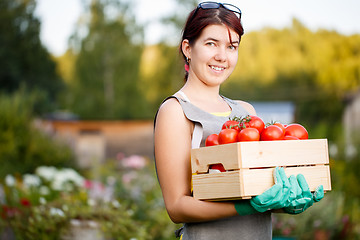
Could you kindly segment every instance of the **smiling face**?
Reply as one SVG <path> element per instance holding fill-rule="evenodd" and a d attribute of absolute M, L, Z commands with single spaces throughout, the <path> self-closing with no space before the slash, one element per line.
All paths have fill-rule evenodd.
<path fill-rule="evenodd" d="M 238 57 L 239 36 L 237 33 L 223 25 L 209 25 L 203 29 L 201 34 L 194 44 L 190 45 L 186 38 L 183 42 L 183 52 L 190 60 L 190 68 L 188 81 L 198 80 L 202 83 L 209 86 L 218 86 L 228 78 L 233 71 L 236 65 Z M 229 30 L 231 37 L 231 43 L 229 36 Z"/>

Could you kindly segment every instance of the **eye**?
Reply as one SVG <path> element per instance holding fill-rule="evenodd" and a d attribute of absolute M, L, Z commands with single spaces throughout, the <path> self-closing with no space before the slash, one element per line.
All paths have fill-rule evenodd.
<path fill-rule="evenodd" d="M 215 46 L 215 43 L 213 42 L 207 42 L 206 45 L 211 46 Z"/>
<path fill-rule="evenodd" d="M 237 50 L 238 46 L 236 45 L 229 45 L 228 49 L 229 48 L 231 50 Z"/>

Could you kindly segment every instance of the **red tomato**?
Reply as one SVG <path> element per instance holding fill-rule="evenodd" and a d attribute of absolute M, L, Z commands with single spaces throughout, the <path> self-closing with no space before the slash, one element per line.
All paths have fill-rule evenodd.
<path fill-rule="evenodd" d="M 238 121 L 233 120 L 229 120 L 227 121 L 223 124 L 222 129 L 234 129 L 239 132 L 240 130 L 240 126 Z"/>
<path fill-rule="evenodd" d="M 267 127 L 262 131 L 262 132 L 260 136 L 260 140 L 263 141 L 281 140 L 284 138 L 284 133 L 281 128 L 275 125 L 271 125 Z"/>
<path fill-rule="evenodd" d="M 287 126 L 285 130 L 285 135 L 288 135 L 296 137 L 300 139 L 301 140 L 308 139 L 308 133 L 307 131 L 302 125 L 294 123 Z"/>
<path fill-rule="evenodd" d="M 289 135 L 285 135 L 283 140 L 300 140 L 300 139 L 294 136 Z"/>
<path fill-rule="evenodd" d="M 248 128 L 242 129 L 239 133 L 237 137 L 237 141 L 241 142 L 242 141 L 259 141 L 260 139 L 260 134 L 257 128 Z"/>
<path fill-rule="evenodd" d="M 208 136 L 205 141 L 205 146 L 212 146 L 219 145 L 218 138 L 218 134 L 212 134 Z"/>
<path fill-rule="evenodd" d="M 250 118 L 250 119 L 248 123 L 248 127 L 255 128 L 260 132 L 258 133 L 261 133 L 265 127 L 265 125 L 263 121 L 260 117 L 256 116 L 252 116 L 254 115 L 248 117 Z"/>
<path fill-rule="evenodd" d="M 222 129 L 219 134 L 218 136 L 218 140 L 219 144 L 225 144 L 237 142 L 237 139 L 238 131 L 234 129 Z"/>
<path fill-rule="evenodd" d="M 222 164 L 218 163 L 220 164 L 214 164 L 210 165 L 210 169 L 216 169 L 222 172 L 226 172 L 226 171 Z"/>
<path fill-rule="evenodd" d="M 278 122 L 276 122 L 272 125 L 275 125 L 281 128 L 285 134 L 285 126 L 282 124 Z"/>

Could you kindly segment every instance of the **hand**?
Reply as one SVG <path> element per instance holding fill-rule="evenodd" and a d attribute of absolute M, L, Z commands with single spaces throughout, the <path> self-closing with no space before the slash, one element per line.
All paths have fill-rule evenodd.
<path fill-rule="evenodd" d="M 288 206 L 289 202 L 290 192 L 290 188 L 291 186 L 283 168 L 276 167 L 274 171 L 274 178 L 275 184 L 269 189 L 260 195 L 254 197 L 250 200 L 250 204 L 259 212 L 264 212 L 273 209 L 280 209 Z"/>
<path fill-rule="evenodd" d="M 314 202 L 318 202 L 319 201 L 324 197 L 324 192 L 322 184 L 318 187 L 317 187 L 313 195 L 311 192 L 305 178 L 302 174 L 298 174 L 296 179 L 294 175 L 289 176 L 289 181 L 291 185 L 290 195 L 289 202 L 288 206 L 284 207 L 284 211 L 291 214 L 298 214 L 303 212 L 308 208 L 313 205 Z"/>

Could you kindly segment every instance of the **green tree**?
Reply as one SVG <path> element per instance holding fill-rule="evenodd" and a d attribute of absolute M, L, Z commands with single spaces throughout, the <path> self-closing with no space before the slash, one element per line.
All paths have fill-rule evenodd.
<path fill-rule="evenodd" d="M 71 94 L 68 98 L 70 108 L 82 118 L 87 119 L 126 119 L 143 117 L 143 113 L 147 103 L 144 101 L 139 89 L 139 65 L 143 47 L 142 38 L 142 29 L 137 26 L 128 5 L 119 1 L 94 1 L 90 3 L 89 13 L 91 17 L 89 23 L 87 23 L 88 35 L 84 38 L 74 37 L 73 51 L 79 51 L 75 64 L 74 81 L 69 85 L 73 88 Z"/>
<path fill-rule="evenodd" d="M 42 44 L 39 37 L 40 27 L 40 22 L 34 15 L 34 10 L 37 3 L 33 0 L 0 0 L 0 66 L 0 85 L 1 87 L 0 92 L 11 93 L 16 91 L 21 87 L 25 87 L 30 91 L 34 90 L 41 91 L 43 96 L 42 103 L 36 105 L 38 112 L 47 111 L 56 101 L 56 97 L 63 86 L 62 80 L 58 76 L 55 71 L 55 64 Z"/>

